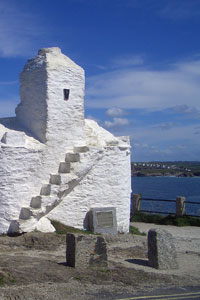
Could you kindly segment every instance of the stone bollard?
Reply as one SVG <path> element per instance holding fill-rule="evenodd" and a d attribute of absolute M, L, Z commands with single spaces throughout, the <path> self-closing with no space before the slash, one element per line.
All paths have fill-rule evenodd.
<path fill-rule="evenodd" d="M 176 269 L 179 267 L 178 266 L 176 258 L 176 252 L 173 240 L 173 235 L 165 230 L 157 229 L 150 229 L 148 233 L 148 253 L 149 265 L 154 268 L 162 270 L 172 269 Z"/>
<path fill-rule="evenodd" d="M 176 197 L 176 216 L 179 217 L 184 215 L 185 213 L 185 197 L 181 197 L 180 196 Z"/>
<path fill-rule="evenodd" d="M 140 209 L 140 204 L 141 194 L 134 194 L 133 197 L 133 214 L 138 212 Z"/>
<path fill-rule="evenodd" d="M 67 236 L 67 244 L 66 255 L 67 265 L 73 267 L 83 268 L 94 267 L 100 267 L 100 268 L 104 267 L 108 267 L 107 256 L 107 245 L 105 240 L 104 237 L 95 235 L 85 235 L 68 233 Z"/>

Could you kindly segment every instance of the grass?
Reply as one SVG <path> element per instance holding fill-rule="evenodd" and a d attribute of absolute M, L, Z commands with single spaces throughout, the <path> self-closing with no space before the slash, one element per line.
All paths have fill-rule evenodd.
<path fill-rule="evenodd" d="M 88 235 L 91 234 L 95 234 L 95 233 L 85 230 L 76 229 L 76 228 L 64 225 L 57 221 L 51 221 L 52 224 L 56 230 L 56 233 L 59 234 L 76 233 L 84 234 Z M 136 227 L 132 226 L 130 226 L 129 231 L 131 234 L 140 235 L 147 235 L 144 233 L 139 231 Z"/>
<path fill-rule="evenodd" d="M 84 234 L 89 235 L 89 234 L 93 234 L 95 233 L 86 230 L 82 230 L 72 227 L 64 225 L 57 221 L 51 221 L 51 223 L 54 227 L 56 229 L 56 233 L 59 234 L 76 233 Z"/>
<path fill-rule="evenodd" d="M 196 217 L 185 216 L 181 217 L 176 217 L 175 215 L 171 215 L 165 216 L 157 214 L 151 214 L 139 212 L 131 216 L 131 221 L 133 222 L 137 222 L 152 223 L 160 225 L 166 225 L 185 226 L 196 226 L 200 227 L 200 218 Z"/>
<path fill-rule="evenodd" d="M 130 234 L 132 234 L 146 236 L 146 233 L 142 232 L 139 231 L 139 229 L 131 225 L 129 229 Z"/>
<path fill-rule="evenodd" d="M 4 278 L 1 274 L 0 276 L 0 286 L 3 285 L 4 285 Z"/>
<path fill-rule="evenodd" d="M 11 284 L 15 283 L 15 280 L 11 278 L 11 277 L 8 273 L 4 272 L 0 272 L 0 286 L 2 286 L 6 284 Z"/>

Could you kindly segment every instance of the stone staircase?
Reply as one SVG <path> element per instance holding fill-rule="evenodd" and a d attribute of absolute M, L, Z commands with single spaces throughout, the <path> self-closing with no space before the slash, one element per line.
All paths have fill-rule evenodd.
<path fill-rule="evenodd" d="M 89 149 L 86 145 L 81 147 L 74 147 L 73 152 L 66 153 L 64 162 L 60 162 L 57 174 L 50 174 L 49 182 L 41 186 L 40 194 L 31 198 L 30 206 L 26 207 L 22 207 L 20 213 L 18 220 L 13 220 L 10 225 L 8 232 L 11 233 L 16 233 L 29 232 L 33 231 L 37 229 L 37 225 L 41 218 L 45 216 L 58 205 L 60 204 L 64 197 L 68 195 L 79 183 L 88 173 L 94 166 L 104 155 L 104 151 L 95 148 Z M 47 218 L 46 221 L 50 223 Z"/>

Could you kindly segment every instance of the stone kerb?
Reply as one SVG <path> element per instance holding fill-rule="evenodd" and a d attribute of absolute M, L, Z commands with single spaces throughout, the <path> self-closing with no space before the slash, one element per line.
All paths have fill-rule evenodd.
<path fill-rule="evenodd" d="M 67 236 L 66 240 L 67 244 L 66 253 L 66 257 L 67 265 L 75 268 L 80 268 L 97 267 L 104 268 L 108 267 L 107 256 L 107 245 L 105 240 L 104 237 L 95 235 L 85 235 L 68 233 Z"/>
<path fill-rule="evenodd" d="M 179 267 L 178 266 L 176 258 L 176 252 L 173 240 L 173 235 L 165 230 L 157 229 L 150 229 L 148 233 L 148 253 L 149 265 L 154 268 L 162 270 L 172 269 L 176 269 Z"/>

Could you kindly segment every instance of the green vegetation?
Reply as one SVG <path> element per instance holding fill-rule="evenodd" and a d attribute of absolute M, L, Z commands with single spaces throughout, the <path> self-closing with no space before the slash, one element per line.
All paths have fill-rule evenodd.
<path fill-rule="evenodd" d="M 0 286 L 2 286 L 6 284 L 11 284 L 15 283 L 15 279 L 14 281 L 9 274 L 7 272 L 1 271 L 0 274 Z"/>
<path fill-rule="evenodd" d="M 185 216 L 181 217 L 176 217 L 175 215 L 171 215 L 165 216 L 157 214 L 151 214 L 139 212 L 131 216 L 131 222 L 137 222 L 152 223 L 160 225 L 166 225 L 185 226 L 199 226 L 200 228 L 200 218 L 196 217 Z"/>
<path fill-rule="evenodd" d="M 131 225 L 129 229 L 130 234 L 132 234 L 146 236 L 146 233 L 142 232 L 139 231 L 139 229 Z"/>
<path fill-rule="evenodd" d="M 57 234 L 61 234 L 74 233 L 87 234 L 85 235 L 92 234 L 96 234 L 94 233 L 89 231 L 76 229 L 76 228 L 64 225 L 57 221 L 51 221 L 52 225 L 55 227 L 56 231 Z M 132 226 L 131 225 L 129 230 L 131 234 L 142 235 L 147 235 L 144 233 L 139 231 L 136 227 Z"/>
<path fill-rule="evenodd" d="M 0 274 L 0 286 L 4 284 L 4 276 Z"/>
<path fill-rule="evenodd" d="M 59 234 L 75 233 L 86 234 L 95 234 L 89 231 L 83 230 L 82 230 L 72 227 L 64 225 L 57 221 L 51 221 L 51 223 L 54 227 L 56 229 L 56 233 Z"/>

